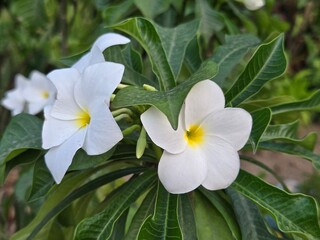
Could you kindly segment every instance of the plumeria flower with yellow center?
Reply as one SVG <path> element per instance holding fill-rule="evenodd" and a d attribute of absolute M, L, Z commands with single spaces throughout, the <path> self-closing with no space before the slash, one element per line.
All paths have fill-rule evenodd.
<path fill-rule="evenodd" d="M 201 185 L 210 190 L 214 190 L 223 189 L 227 187 L 234 181 L 238 174 L 240 167 L 240 162 L 238 152 L 245 144 L 249 137 L 252 125 L 252 119 L 250 114 L 244 110 L 239 108 L 224 108 L 225 104 L 225 99 L 222 91 L 217 84 L 209 80 L 205 80 L 194 85 L 187 96 L 183 107 L 179 115 L 179 123 L 177 131 L 173 129 L 165 115 L 153 106 L 141 115 L 141 120 L 145 129 L 153 142 L 164 150 L 159 163 L 158 169 L 158 173 L 160 180 L 166 189 L 171 193 L 179 194 L 189 192 Z"/>
<path fill-rule="evenodd" d="M 77 69 L 81 72 L 88 66 L 96 63 L 105 62 L 105 57 L 104 59 L 103 51 L 109 47 L 116 45 L 121 45 L 126 44 L 130 42 L 130 39 L 127 38 L 119 34 L 115 33 L 106 33 L 97 38 L 89 52 L 87 53 L 78 60 L 72 67 Z"/>
<path fill-rule="evenodd" d="M 26 100 L 23 95 L 23 90 L 27 87 L 29 83 L 28 79 L 21 75 L 22 74 L 17 74 L 15 77 L 15 88 L 6 92 L 5 97 L 1 100 L 1 105 L 11 111 L 11 115 L 13 116 L 26 111 Z"/>
<path fill-rule="evenodd" d="M 53 83 L 57 89 L 57 99 L 53 105 L 45 108 L 45 119 L 42 133 L 43 149 L 49 149 L 45 156 L 45 162 L 57 184 L 61 181 L 71 163 L 76 151 L 81 148 L 85 150 L 88 155 L 96 155 L 101 154 L 109 150 L 119 142 L 123 137 L 120 129 L 113 117 L 109 109 L 109 103 L 111 95 L 121 81 L 125 67 L 121 64 L 105 62 L 95 64 L 88 67 L 81 73 L 75 68 L 71 68 L 56 70 L 48 74 L 48 77 Z"/>
<path fill-rule="evenodd" d="M 23 92 L 22 92 L 24 97 L 27 102 L 27 112 L 33 115 L 34 115 L 42 111 L 46 105 L 48 105 L 52 104 L 55 98 L 56 93 L 56 89 L 49 79 L 43 74 L 37 71 L 33 71 L 30 75 L 30 80 L 28 85 L 24 88 Z"/>

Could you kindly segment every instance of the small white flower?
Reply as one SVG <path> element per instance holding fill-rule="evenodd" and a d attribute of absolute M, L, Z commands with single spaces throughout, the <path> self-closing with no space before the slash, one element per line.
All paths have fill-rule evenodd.
<path fill-rule="evenodd" d="M 265 5 L 265 0 L 244 0 L 243 2 L 246 8 L 252 11 L 257 10 L 261 8 Z"/>
<path fill-rule="evenodd" d="M 22 91 L 24 97 L 27 102 L 27 112 L 30 114 L 34 115 L 38 113 L 43 110 L 46 105 L 48 105 L 52 104 L 55 98 L 56 92 L 56 90 L 54 86 L 48 78 L 43 74 L 37 71 L 32 71 L 29 78 L 30 79 L 29 84 L 24 88 L 23 93 Z"/>
<path fill-rule="evenodd" d="M 15 77 L 15 88 L 6 92 L 5 96 L 2 100 L 0 104 L 9 110 L 11 111 L 12 116 L 16 115 L 25 111 L 26 109 L 26 101 L 23 95 L 23 90 L 27 87 L 29 83 L 28 79 L 21 75 L 22 74 L 17 74 Z"/>
<path fill-rule="evenodd" d="M 196 84 L 190 91 L 185 100 L 185 104 L 182 109 L 179 116 L 179 125 L 177 130 L 173 129 L 165 115 L 153 106 L 141 115 L 141 120 L 148 134 L 154 143 L 164 149 L 158 168 L 158 173 L 160 180 L 164 186 L 169 192 L 178 194 L 192 191 L 201 185 L 210 190 L 214 190 L 223 189 L 227 187 L 234 181 L 238 174 L 240 167 L 239 154 L 236 152 L 244 146 L 248 139 L 252 125 L 252 119 L 249 113 L 242 109 L 238 108 L 224 108 L 225 102 L 223 93 L 219 86 L 210 80 L 206 80 Z"/>
<path fill-rule="evenodd" d="M 105 62 L 105 57 L 104 59 L 103 51 L 109 47 L 116 45 L 121 45 L 129 43 L 130 41 L 129 39 L 119 34 L 113 33 L 106 33 L 96 39 L 90 51 L 80 58 L 72 67 L 77 69 L 81 72 L 88 66 L 96 63 Z"/>
<path fill-rule="evenodd" d="M 109 102 L 111 95 L 121 80 L 124 70 L 124 66 L 120 64 L 104 62 L 95 64 L 88 67 L 81 73 L 76 68 L 71 68 L 56 70 L 48 74 L 48 77 L 53 83 L 57 89 L 57 99 L 52 107 L 50 106 L 45 108 L 45 119 L 42 133 L 43 149 L 50 149 L 45 156 L 45 161 L 49 170 L 58 184 L 61 181 L 72 161 L 73 157 L 78 149 L 82 148 L 90 155 L 94 155 L 101 154 L 109 150 L 123 138 L 122 133 L 119 127 L 115 121 L 109 109 Z"/>

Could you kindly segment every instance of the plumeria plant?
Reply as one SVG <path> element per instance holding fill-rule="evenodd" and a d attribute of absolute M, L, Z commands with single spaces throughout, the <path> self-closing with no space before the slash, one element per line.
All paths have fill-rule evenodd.
<path fill-rule="evenodd" d="M 27 166 L 31 169 L 28 175 L 30 180 L 26 197 L 35 216 L 29 224 L 12 236 L 12 240 L 39 239 L 149 239 L 182 239 L 186 240 L 203 239 L 256 239 L 320 239 L 319 212 L 316 200 L 301 193 L 291 193 L 277 174 L 255 159 L 255 152 L 261 149 L 295 155 L 320 170 L 320 158 L 313 151 L 317 136 L 313 132 L 302 138 L 297 137 L 297 122 L 274 122 L 274 117 L 296 111 L 312 110 L 320 106 L 319 90 L 304 100 L 283 102 L 261 98 L 259 93 L 268 82 L 281 76 L 286 71 L 287 61 L 284 51 L 284 34 L 279 34 L 262 41 L 250 34 L 240 34 L 225 36 L 224 43 L 215 49 L 212 56 L 202 56 L 200 42 L 201 23 L 197 20 L 189 21 L 172 28 L 165 28 L 144 17 L 134 17 L 113 25 L 107 33 L 98 38 L 88 51 L 75 59 L 68 67 L 51 71 L 44 78 L 47 83 L 33 81 L 27 94 L 23 94 L 26 80 L 17 81 L 16 92 L 7 94 L 3 106 L 13 94 L 18 101 L 7 108 L 16 113 L 26 111 L 13 117 L 2 137 L 0 144 L 0 177 L 3 182 L 10 170 L 17 166 Z M 270 171 L 279 181 L 281 187 L 273 186 L 257 176 L 240 168 L 240 161 L 248 161 Z M 39 101 L 33 109 L 43 108 L 43 115 L 28 111 L 19 104 L 25 95 L 28 103 Z M 36 93 L 51 99 L 45 103 Z"/>

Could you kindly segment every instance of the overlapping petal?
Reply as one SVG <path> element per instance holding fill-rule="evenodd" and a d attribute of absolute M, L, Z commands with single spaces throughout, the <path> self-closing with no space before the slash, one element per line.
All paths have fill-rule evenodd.
<path fill-rule="evenodd" d="M 68 168 L 71 164 L 73 157 L 77 151 L 79 149 L 82 147 L 87 129 L 83 128 L 79 130 L 67 140 L 62 144 L 58 146 L 52 148 L 47 152 L 45 156 L 45 160 L 46 164 L 52 175 L 56 183 L 60 183 Z"/>
<path fill-rule="evenodd" d="M 180 194 L 189 192 L 193 190 L 202 184 L 207 175 L 207 164 L 206 160 L 202 156 L 200 152 L 194 149 L 188 149 L 183 152 L 179 154 L 171 154 L 166 151 L 164 151 L 159 163 L 158 169 L 158 173 L 160 180 L 166 189 L 171 193 Z"/>
<path fill-rule="evenodd" d="M 249 137 L 251 131 L 252 123 L 252 118 L 250 114 L 244 110 L 239 108 L 228 108 L 212 113 L 207 117 L 204 120 L 201 124 L 209 136 L 217 136 L 223 139 L 231 144 L 236 150 L 240 150 L 246 143 Z"/>
<path fill-rule="evenodd" d="M 89 155 L 94 155 L 101 154 L 109 150 L 119 142 L 123 137 L 121 130 L 114 119 L 107 105 L 102 101 L 98 101 L 101 99 L 97 99 L 97 101 L 92 103 L 92 107 L 89 109 L 91 118 L 90 123 L 87 127 L 88 128 L 86 137 L 83 148 Z"/>
<path fill-rule="evenodd" d="M 240 167 L 240 163 L 239 156 L 236 150 L 227 142 L 222 139 L 215 137 L 211 139 L 209 138 L 201 149 L 201 153 L 207 161 L 208 169 L 206 177 L 202 183 L 204 187 L 210 190 L 215 190 L 227 188 L 236 178 L 238 174 Z"/>
<path fill-rule="evenodd" d="M 189 126 L 191 124 L 195 124 L 199 123 L 209 114 L 216 111 L 223 109 L 225 104 L 225 99 L 223 93 L 221 89 L 217 84 L 210 80 L 204 80 L 194 85 L 188 94 L 185 100 L 185 118 L 186 126 Z"/>
<path fill-rule="evenodd" d="M 167 118 L 161 111 L 154 107 L 151 107 L 141 115 L 141 121 L 149 136 L 155 144 L 164 149 L 170 153 L 180 153 L 185 150 L 186 146 L 186 142 L 184 140 L 184 131 L 181 126 L 182 124 L 179 124 L 178 130 L 174 130 L 170 124 Z M 179 119 L 181 123 L 182 116 Z"/>

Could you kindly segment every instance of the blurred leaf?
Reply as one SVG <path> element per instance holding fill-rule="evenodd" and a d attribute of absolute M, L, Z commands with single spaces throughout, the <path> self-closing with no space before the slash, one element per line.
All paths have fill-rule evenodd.
<path fill-rule="evenodd" d="M 134 0 L 127 0 L 116 4 L 110 5 L 103 10 L 102 12 L 102 16 L 104 20 L 105 23 L 109 25 L 117 23 L 123 19 L 127 16 L 128 16 L 136 9 L 134 6 Z"/>
<path fill-rule="evenodd" d="M 253 121 L 253 124 L 249 140 L 253 148 L 254 153 L 257 149 L 262 136 L 268 127 L 272 117 L 271 112 L 272 111 L 268 108 L 264 108 L 262 109 L 251 113 Z"/>
<path fill-rule="evenodd" d="M 164 48 L 168 61 L 170 65 L 175 78 L 176 79 L 180 71 L 184 58 L 186 50 L 188 45 L 195 36 L 199 27 L 199 21 L 194 20 L 194 21 L 189 22 L 181 24 L 174 28 L 165 28 L 155 24 L 156 29 L 158 32 Z M 152 2 L 151 0 L 147 2 Z"/>
<path fill-rule="evenodd" d="M 293 111 L 294 111 L 315 110 L 320 108 L 320 89 L 313 94 L 313 95 L 308 98 L 304 100 L 293 102 L 282 104 L 277 105 L 272 107 L 271 109 L 273 114 L 278 114 Z"/>
<path fill-rule="evenodd" d="M 234 212 L 231 210 L 232 208 L 230 204 L 222 197 L 221 197 L 217 191 L 209 191 L 202 187 L 199 188 L 199 189 L 201 193 L 205 196 L 218 211 L 222 216 L 226 222 L 235 240 L 241 240 L 241 235 L 239 227 L 237 222 L 236 221 Z"/>
<path fill-rule="evenodd" d="M 142 18 L 131 18 L 113 26 L 113 28 L 125 32 L 136 39 L 140 43 L 147 53 L 150 58 L 153 70 L 157 77 L 159 82 L 160 88 L 164 90 L 168 90 L 176 86 L 173 73 L 168 61 L 165 51 L 162 44 L 161 39 L 154 26 L 149 20 Z"/>
<path fill-rule="evenodd" d="M 210 59 L 217 63 L 219 67 L 219 71 L 217 75 L 211 79 L 223 88 L 227 86 L 225 82 L 226 78 L 232 73 L 232 69 L 243 60 L 244 56 L 248 53 L 248 51 L 251 47 L 255 47 L 260 41 L 256 36 L 248 34 L 243 34 L 239 35 L 227 35 L 225 38 L 225 43 L 217 48 L 213 55 Z"/>
<path fill-rule="evenodd" d="M 244 71 L 237 80 L 234 85 L 230 88 L 226 94 L 226 101 L 233 106 L 237 106 L 241 103 L 259 92 L 265 83 L 283 74 L 286 68 L 286 60 L 283 47 L 284 35 L 280 34 L 279 36 L 274 39 L 269 43 L 263 44 L 258 48 L 253 56 L 247 65 Z"/>
<path fill-rule="evenodd" d="M 303 236 L 307 239 L 320 239 L 320 230 L 319 226 L 317 205 L 314 199 L 308 196 L 301 194 L 290 194 L 273 186 L 268 184 L 260 179 L 244 171 L 241 170 L 235 182 L 230 187 L 253 201 L 269 212 L 274 216 L 281 231 L 288 233 L 296 234 L 301 237 Z"/>
<path fill-rule="evenodd" d="M 189 194 L 181 194 L 179 195 L 178 204 L 178 219 L 182 234 L 182 239 L 185 240 L 193 240 L 197 238 L 196 233 L 196 222 L 195 222 L 193 206 L 192 200 Z"/>
<path fill-rule="evenodd" d="M 274 240 L 278 239 L 278 238 L 270 234 L 267 228 L 263 218 L 259 211 L 258 207 L 253 203 L 249 200 L 240 194 L 233 190 L 229 188 L 227 192 L 230 197 L 232 201 L 233 207 L 236 214 L 237 219 L 240 225 L 242 235 L 242 239 L 266 240 Z"/>
<path fill-rule="evenodd" d="M 168 9 L 170 5 L 170 0 L 153 1 L 147 0 L 134 0 L 135 5 L 136 5 L 143 14 L 145 17 L 153 19 L 158 15 L 168 10 Z"/>
<path fill-rule="evenodd" d="M 197 232 L 197 239 L 200 240 L 235 240 L 226 222 L 219 212 L 211 203 L 206 197 L 199 193 L 200 192 L 195 191 L 194 200 L 194 207 L 196 224 Z"/>
<path fill-rule="evenodd" d="M 194 37 L 193 41 L 192 39 L 188 46 L 185 55 L 185 61 L 188 68 L 191 73 L 193 73 L 197 70 L 198 70 L 201 65 L 202 61 L 200 54 L 200 50 L 199 46 L 198 37 Z"/>
<path fill-rule="evenodd" d="M 89 218 L 84 219 L 77 227 L 75 233 L 75 239 L 78 240 L 83 239 L 90 240 L 88 239 L 96 240 L 109 239 L 111 235 L 113 230 L 114 224 L 125 210 L 134 202 L 136 201 L 138 197 L 148 189 L 156 180 L 154 171 L 151 170 L 135 178 L 130 180 L 126 183 L 109 199 L 109 203 L 103 211 Z"/>
<path fill-rule="evenodd" d="M 153 240 L 182 239 L 182 235 L 178 220 L 178 195 L 168 193 L 159 180 L 155 208 L 153 215 L 148 217 L 145 221 L 141 227 L 138 235 L 137 240 L 142 240 L 144 239 Z"/>
<path fill-rule="evenodd" d="M 285 143 L 265 142 L 261 142 L 259 146 L 259 148 L 273 151 L 277 152 L 281 152 L 301 157 L 310 161 L 311 161 L 315 168 L 319 169 L 320 171 L 320 157 L 318 154 L 314 153 L 308 149 L 298 145 L 289 143 Z"/>
<path fill-rule="evenodd" d="M 156 193 L 157 189 L 155 186 L 154 188 L 152 188 L 143 201 L 138 210 L 134 216 L 128 230 L 126 235 L 125 238 L 127 240 L 137 239 L 137 236 L 142 225 L 147 218 L 147 217 L 152 216 L 154 210 L 154 206 L 156 197 Z"/>
<path fill-rule="evenodd" d="M 121 90 L 117 93 L 115 98 L 113 102 L 112 101 L 112 106 L 116 108 L 126 107 L 138 105 L 151 105 L 156 107 L 166 115 L 171 124 L 174 129 L 176 129 L 178 124 L 178 117 L 183 103 L 185 98 L 193 85 L 202 80 L 209 79 L 217 72 L 217 67 L 215 63 L 211 62 L 205 62 L 199 70 L 194 74 L 193 74 L 189 80 L 183 82 L 176 87 L 168 91 L 145 91 L 147 90 L 131 87 L 127 87 Z"/>
<path fill-rule="evenodd" d="M 269 125 L 267 129 L 264 133 L 262 137 L 261 141 L 280 140 L 287 141 L 293 143 L 295 143 L 304 147 L 311 151 L 314 149 L 316 143 L 317 137 L 317 133 L 313 132 L 308 134 L 308 135 L 301 139 L 299 139 L 297 133 L 299 125 L 299 120 L 294 122 L 286 124 L 270 125 Z"/>
<path fill-rule="evenodd" d="M 42 141 L 41 137 L 42 125 L 42 121 L 38 118 L 32 115 L 22 113 L 13 117 L 12 118 L 4 133 L 0 143 L 0 165 L 5 163 L 5 162 L 10 160 L 18 155 L 27 149 L 41 149 Z"/>

